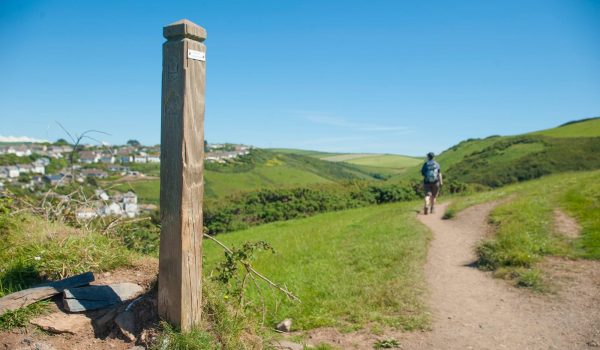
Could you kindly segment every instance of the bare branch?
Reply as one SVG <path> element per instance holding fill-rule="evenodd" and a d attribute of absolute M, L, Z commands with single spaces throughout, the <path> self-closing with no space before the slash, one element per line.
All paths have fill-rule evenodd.
<path fill-rule="evenodd" d="M 299 298 L 287 289 L 287 287 L 283 287 L 275 283 L 254 269 L 249 263 L 241 261 L 241 262 L 247 270 L 269 284 L 270 286 L 279 290 L 294 301 L 301 302 Z M 231 249 L 215 238 L 205 233 L 204 232 L 203 236 L 213 241 L 223 248 L 226 252 L 233 253 Z"/>

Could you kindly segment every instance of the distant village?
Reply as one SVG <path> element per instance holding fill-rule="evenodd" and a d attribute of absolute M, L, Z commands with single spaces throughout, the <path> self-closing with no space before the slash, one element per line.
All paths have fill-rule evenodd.
<path fill-rule="evenodd" d="M 96 217 L 109 216 L 120 216 L 132 218 L 138 216 L 141 212 L 155 209 L 155 206 L 148 204 L 139 204 L 137 195 L 132 191 L 121 193 L 114 191 L 110 194 L 96 186 L 99 179 L 134 180 L 148 176 L 141 170 L 152 168 L 151 164 L 160 164 L 160 146 L 144 146 L 135 141 L 131 141 L 125 146 L 97 146 L 87 145 L 79 146 L 75 153 L 73 147 L 65 142 L 61 144 L 48 144 L 28 143 L 0 145 L 0 192 L 6 188 L 16 188 L 33 192 L 41 192 L 75 183 L 96 185 L 95 195 L 86 207 L 77 209 L 76 216 L 78 220 L 88 220 Z M 205 145 L 205 162 L 224 163 L 249 153 L 252 146 L 237 144 L 206 144 Z M 148 166 L 138 166 L 142 164 L 148 164 Z"/>

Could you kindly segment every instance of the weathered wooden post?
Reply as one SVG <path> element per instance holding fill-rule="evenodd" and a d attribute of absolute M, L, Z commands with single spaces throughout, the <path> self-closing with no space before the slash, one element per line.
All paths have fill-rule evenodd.
<path fill-rule="evenodd" d="M 203 219 L 202 215 L 203 185 L 205 86 L 205 47 L 202 42 L 207 38 L 205 29 L 187 20 L 181 20 L 163 28 L 163 34 L 167 41 L 163 45 L 162 103 L 161 124 L 161 183 L 160 195 L 161 231 L 159 265 L 158 308 L 160 317 L 186 331 L 200 322 L 201 309 L 202 265 L 202 241 Z"/>

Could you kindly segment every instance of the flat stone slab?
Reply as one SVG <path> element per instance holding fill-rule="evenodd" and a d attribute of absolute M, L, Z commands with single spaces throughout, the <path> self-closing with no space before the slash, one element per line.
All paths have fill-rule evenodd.
<path fill-rule="evenodd" d="M 62 280 L 40 285 L 13 293 L 0 298 L 0 316 L 5 312 L 15 310 L 29 305 L 40 300 L 47 299 L 57 294 L 61 293 L 65 289 L 78 287 L 86 285 L 95 280 L 92 272 L 88 272 L 82 274 L 70 277 Z"/>
<path fill-rule="evenodd" d="M 59 334 L 63 333 L 76 334 L 87 329 L 92 329 L 92 323 L 90 318 L 80 314 L 66 314 L 61 312 L 57 312 L 52 314 L 40 317 L 30 320 L 30 323 L 39 327 L 48 332 Z"/>
<path fill-rule="evenodd" d="M 119 304 L 134 298 L 143 292 L 143 288 L 137 284 L 131 283 L 118 283 L 107 285 L 97 285 L 80 288 L 68 289 L 64 289 L 63 301 L 65 309 L 71 312 L 81 312 L 105 308 L 114 305 Z"/>

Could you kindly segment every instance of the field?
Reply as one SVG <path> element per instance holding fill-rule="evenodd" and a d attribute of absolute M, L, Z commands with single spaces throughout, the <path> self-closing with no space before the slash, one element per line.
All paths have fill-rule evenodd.
<path fill-rule="evenodd" d="M 276 254 L 263 252 L 255 263 L 257 269 L 280 283 L 284 283 L 301 298 L 302 303 L 294 303 L 268 297 L 268 324 L 273 324 L 287 317 L 293 318 L 295 326 L 304 329 L 326 326 L 335 326 L 345 329 L 357 329 L 366 326 L 386 325 L 406 329 L 425 329 L 429 322 L 422 300 L 424 285 L 421 267 L 424 262 L 430 233 L 415 220 L 415 202 L 363 208 L 324 214 L 309 218 L 269 224 L 246 230 L 216 236 L 228 245 L 240 246 L 243 242 L 263 240 L 268 242 L 275 248 Z M 207 274 L 224 255 L 219 247 L 207 240 L 205 246 Z M 257 305 L 259 298 L 255 291 L 249 295 Z"/>
<path fill-rule="evenodd" d="M 324 152 L 311 150 L 293 149 L 289 148 L 272 148 L 267 150 L 277 153 L 286 154 L 294 154 L 308 156 L 315 158 L 321 159 L 327 157 L 331 157 L 341 155 L 343 155 L 343 153 L 328 152 Z"/>
<path fill-rule="evenodd" d="M 408 168 L 420 163 L 422 160 L 418 158 L 393 154 L 354 153 L 331 153 L 316 151 L 293 149 L 271 149 L 271 151 L 286 154 L 302 155 L 311 157 L 330 162 L 349 164 L 362 171 L 367 173 L 383 175 L 385 177 L 401 173 Z"/>
<path fill-rule="evenodd" d="M 389 168 L 398 170 L 402 170 L 420 163 L 423 161 L 422 159 L 398 155 L 393 155 L 388 154 L 384 155 L 375 155 L 364 157 L 357 158 L 346 161 L 351 164 L 362 165 L 367 166 Z"/>

